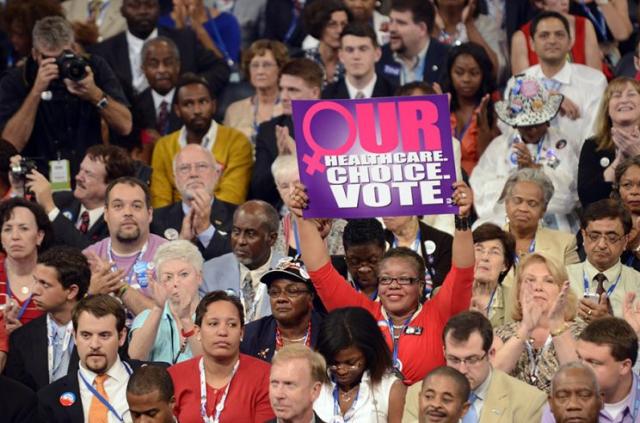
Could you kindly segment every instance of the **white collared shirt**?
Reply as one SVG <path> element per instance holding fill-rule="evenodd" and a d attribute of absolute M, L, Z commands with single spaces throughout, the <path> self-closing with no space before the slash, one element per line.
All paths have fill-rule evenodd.
<path fill-rule="evenodd" d="M 371 98 L 373 94 L 374 88 L 377 81 L 377 75 L 374 73 L 372 78 L 366 86 L 361 89 L 355 88 L 350 82 L 348 76 L 345 76 L 345 82 L 349 95 L 349 99 L 355 99 L 358 92 L 362 92 L 364 96 L 363 98 Z"/>
<path fill-rule="evenodd" d="M 122 417 L 124 414 L 124 421 L 128 423 L 132 422 L 128 404 L 126 397 L 126 388 L 130 375 L 119 357 L 113 365 L 107 372 L 108 377 L 104 383 L 104 386 L 109 402 Z M 80 375 L 84 376 L 88 383 L 92 385 L 97 374 L 85 368 L 81 361 L 79 368 L 78 380 L 81 400 L 83 410 L 84 422 L 89 423 L 88 419 L 91 402 L 94 397 L 90 390 L 87 388 Z M 112 412 L 108 412 L 108 419 L 109 423 L 120 423 L 118 419 L 114 416 Z"/>
<path fill-rule="evenodd" d="M 535 65 L 526 69 L 523 74 L 540 79 L 552 79 L 562 83 L 558 91 L 579 107 L 580 117 L 574 121 L 560 113 L 550 122 L 553 127 L 560 128 L 567 137 L 578 141 L 580 148 L 585 140 L 594 134 L 594 125 L 596 121 L 596 117 L 602 97 L 607 86 L 607 80 L 602 72 L 583 65 L 567 62 L 561 70 L 550 78 L 545 76 L 540 65 Z M 504 95 L 505 100 L 509 98 L 508 94 L 514 83 L 513 76 L 508 83 Z M 499 127 L 504 134 L 509 126 L 499 120 Z"/>
<path fill-rule="evenodd" d="M 89 215 L 89 224 L 88 228 L 91 228 L 96 222 L 104 213 L 104 206 L 102 206 L 89 210 L 82 204 L 76 222 L 76 228 L 79 229 L 82 221 L 81 216 L 84 211 L 88 211 Z"/>
<path fill-rule="evenodd" d="M 476 411 L 476 415 L 480 418 L 485 399 L 486 399 L 489 387 L 491 382 L 493 370 L 491 369 L 485 381 L 474 390 L 477 398 L 472 405 Z"/>
<path fill-rule="evenodd" d="M 211 122 L 210 128 L 202 139 L 200 144 L 204 147 L 212 151 L 216 140 L 217 134 L 218 125 L 214 119 Z M 180 148 L 184 148 L 187 144 L 187 128 L 183 125 L 181 129 L 179 134 L 178 141 Z"/>
<path fill-rule="evenodd" d="M 142 70 L 142 59 L 141 54 L 144 43 L 149 40 L 158 37 L 158 32 L 156 27 L 147 38 L 143 40 L 136 37 L 128 30 L 126 32 L 126 37 L 128 48 L 128 53 L 131 65 L 132 85 L 136 93 L 139 93 L 148 87 L 148 82 Z"/>
<path fill-rule="evenodd" d="M 254 299 L 255 303 L 253 321 L 265 316 L 260 314 L 261 306 L 262 308 L 263 301 L 268 301 L 268 296 L 266 292 L 266 284 L 260 283 L 260 278 L 268 271 L 270 270 L 273 251 L 271 251 L 269 257 L 265 263 L 258 268 L 251 270 L 243 264 L 239 263 L 240 273 L 240 290 L 242 290 L 242 284 L 247 274 L 250 274 L 253 289 L 255 294 Z M 247 312 L 249 307 L 245 306 L 245 315 Z M 248 319 L 245 323 L 249 323 Z"/>
<path fill-rule="evenodd" d="M 163 96 L 152 89 L 151 91 L 154 107 L 156 117 L 158 117 L 160 113 L 161 109 L 161 105 L 163 101 L 168 102 L 168 110 L 170 113 L 173 102 L 175 92 L 175 88 L 172 88 L 170 92 Z"/>
<path fill-rule="evenodd" d="M 571 288 L 579 299 L 583 298 L 584 294 L 584 278 L 586 275 L 590 293 L 595 293 L 597 288 L 597 283 L 594 279 L 595 275 L 599 273 L 603 273 L 607 279 L 603 285 L 605 292 L 607 292 L 620 276 L 619 282 L 609 298 L 609 299 L 614 316 L 623 318 L 623 304 L 626 293 L 632 291 L 640 296 L 640 272 L 630 267 L 624 265 L 619 261 L 613 266 L 602 272 L 598 271 L 587 259 L 583 262 L 574 264 L 567 266 L 567 271 L 569 278 Z"/>

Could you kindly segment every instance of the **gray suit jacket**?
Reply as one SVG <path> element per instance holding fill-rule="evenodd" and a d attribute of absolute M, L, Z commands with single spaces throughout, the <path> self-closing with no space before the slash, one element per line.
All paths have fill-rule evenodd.
<path fill-rule="evenodd" d="M 112 0 L 105 11 L 99 29 L 100 41 L 113 36 L 123 31 L 127 28 L 125 18 L 120 14 L 120 9 L 122 5 L 122 0 Z M 85 22 L 88 17 L 88 0 L 70 0 L 62 2 L 63 11 L 66 17 L 69 21 L 78 21 Z"/>
<path fill-rule="evenodd" d="M 240 297 L 241 289 L 240 270 L 240 266 L 234 254 L 228 253 L 205 262 L 203 268 L 203 281 L 199 288 L 199 292 L 201 297 L 212 291 L 219 290 L 226 291 Z M 271 315 L 270 302 L 265 288 L 262 292 L 262 296 L 255 314 L 254 320 Z M 283 255 L 273 251 L 269 268 L 274 268 Z"/>

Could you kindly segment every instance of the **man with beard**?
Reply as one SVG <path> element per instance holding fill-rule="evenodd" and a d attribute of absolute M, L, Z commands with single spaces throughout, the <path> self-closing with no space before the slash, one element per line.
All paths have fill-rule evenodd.
<path fill-rule="evenodd" d="M 79 300 L 84 297 L 88 289 L 91 274 L 87 260 L 78 249 L 67 247 L 55 247 L 39 255 L 33 274 L 34 281 L 32 293 L 32 299 L 39 309 L 45 311 L 44 315 L 15 330 L 10 336 L 10 348 L 5 375 L 22 383 L 35 391 L 67 375 L 69 371 L 77 369 L 78 357 L 72 336 L 72 310 Z"/>
<path fill-rule="evenodd" d="M 67 245 L 82 249 L 99 240 L 109 235 L 108 228 L 103 218 L 106 188 L 111 181 L 124 176 L 132 176 L 135 172 L 135 166 L 125 150 L 116 146 L 99 144 L 90 147 L 80 165 L 79 170 L 75 177 L 76 184 L 73 192 L 63 191 L 53 193 L 50 181 L 44 175 L 34 170 L 28 174 L 26 186 L 35 194 L 35 199 L 44 209 L 52 223 L 56 235 L 55 244 Z M 12 165 L 20 162 L 21 156 L 17 155 L 11 158 Z M 16 191 L 24 188 L 13 185 Z"/>
<path fill-rule="evenodd" d="M 205 262 L 203 269 L 203 282 L 200 288 L 201 295 L 217 290 L 223 290 L 239 297 L 243 303 L 245 314 L 245 322 L 249 323 L 255 320 L 271 314 L 271 309 L 266 285 L 261 282 L 261 278 L 268 270 L 276 267 L 281 256 L 273 252 L 272 248 L 277 238 L 279 223 L 279 216 L 276 210 L 266 202 L 259 200 L 251 200 L 238 207 L 234 213 L 231 234 L 231 244 L 232 252 Z"/>
<path fill-rule="evenodd" d="M 154 216 L 150 231 L 171 240 L 180 237 L 195 243 L 205 260 L 230 252 L 228 233 L 231 228 L 232 216 L 237 206 L 218 199 L 212 194 L 220 175 L 220 170 L 209 150 L 198 144 L 189 144 L 176 155 L 173 167 L 176 184 L 182 200 L 171 205 L 154 210 Z"/>
<path fill-rule="evenodd" d="M 140 362 L 122 362 L 118 355 L 118 349 L 126 341 L 125 312 L 118 300 L 108 295 L 96 295 L 83 298 L 74 308 L 72 318 L 75 342 L 80 360 L 79 369 L 38 391 L 38 414 L 40 421 L 53 422 L 98 422 L 119 421 L 132 422 L 126 395 L 126 389 L 129 378 L 135 368 L 140 367 Z"/>
<path fill-rule="evenodd" d="M 315 348 L 317 337 L 322 320 L 322 316 L 313 310 L 313 302 L 315 291 L 302 262 L 288 258 L 283 258 L 274 269 L 262 275 L 261 282 L 267 286 L 267 293 L 269 297 L 272 315 L 264 317 L 247 325 L 241 347 L 241 352 L 261 359 L 270 362 L 277 351 L 286 346 L 293 344 L 305 345 L 311 348 Z"/>
<path fill-rule="evenodd" d="M 389 29 L 389 43 L 382 48 L 382 57 L 377 64 L 378 73 L 389 79 L 392 84 L 399 86 L 415 81 L 423 81 L 430 83 L 439 82 L 445 69 L 448 47 L 430 36 L 434 27 L 435 17 L 435 11 L 432 2 L 421 0 L 393 0 L 391 5 Z"/>
<path fill-rule="evenodd" d="M 211 97 L 209 84 L 205 79 L 193 74 L 184 74 L 176 86 L 176 99 L 174 108 L 177 116 L 183 121 L 184 125 L 181 129 L 159 139 L 154 148 L 152 159 L 153 173 L 151 183 L 153 206 L 157 208 L 172 204 L 181 199 L 181 194 L 178 190 L 173 175 L 172 162 L 177 153 L 188 144 L 199 144 L 211 151 L 221 171 L 220 180 L 213 193 L 216 198 L 234 204 L 241 204 L 247 195 L 253 163 L 251 145 L 245 135 L 238 130 L 218 124 L 213 119 L 216 107 L 215 98 Z"/>
<path fill-rule="evenodd" d="M 110 236 L 83 250 L 89 259 L 92 270 L 92 277 L 89 294 L 115 294 L 121 299 L 129 312 L 135 316 L 143 310 L 153 306 L 148 290 L 148 272 L 157 247 L 167 241 L 163 238 L 150 233 L 150 224 L 152 220 L 152 212 L 149 189 L 142 181 L 132 177 L 124 177 L 112 181 L 106 190 L 104 218 L 109 228 Z"/>

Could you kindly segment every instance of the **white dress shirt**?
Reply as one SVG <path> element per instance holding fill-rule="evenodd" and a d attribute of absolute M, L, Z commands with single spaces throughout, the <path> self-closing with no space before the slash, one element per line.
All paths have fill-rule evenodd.
<path fill-rule="evenodd" d="M 134 89 L 137 94 L 141 92 L 148 87 L 148 82 L 142 70 L 142 59 L 141 54 L 144 43 L 149 40 L 158 37 L 158 32 L 156 27 L 147 38 L 143 40 L 136 37 L 128 30 L 126 32 L 126 37 L 128 48 L 128 53 L 131 65 L 132 83 Z"/>
<path fill-rule="evenodd" d="M 161 109 L 161 105 L 163 101 L 168 103 L 168 110 L 170 114 L 175 92 L 175 88 L 172 88 L 170 92 L 163 96 L 152 89 L 151 92 L 154 105 L 155 113 L 156 117 L 158 117 L 160 113 Z"/>
<path fill-rule="evenodd" d="M 561 85 L 558 91 L 573 102 L 579 108 L 580 118 L 573 120 L 559 113 L 551 122 L 552 127 L 560 128 L 565 135 L 579 142 L 580 149 L 585 140 L 594 134 L 594 126 L 600 102 L 607 85 L 607 80 L 602 72 L 586 66 L 567 62 L 559 72 L 550 78 L 545 77 L 539 64 L 528 68 L 522 73 L 540 79 L 552 79 Z M 513 76 L 509 81 L 504 95 L 505 99 L 509 98 L 508 94 L 514 83 Z M 504 122 L 499 121 L 499 127 L 504 134 L 508 127 Z"/>
<path fill-rule="evenodd" d="M 210 128 L 202 139 L 200 144 L 213 152 L 213 147 L 216 141 L 218 125 L 214 119 L 211 122 Z M 184 125 L 180 130 L 178 141 L 181 148 L 184 148 L 187 144 L 187 131 Z"/>
<path fill-rule="evenodd" d="M 109 402 L 122 417 L 123 415 L 125 423 L 131 423 L 132 420 L 126 396 L 126 388 L 130 375 L 129 371 L 118 356 L 116 363 L 107 371 L 108 377 L 104 383 L 104 387 L 108 397 Z M 88 419 L 91 402 L 94 397 L 83 381 L 81 375 L 85 378 L 87 382 L 93 386 L 94 380 L 97 374 L 85 368 L 81 361 L 79 368 L 78 380 L 84 419 L 85 423 L 90 423 Z M 121 423 L 109 410 L 108 417 L 109 423 Z"/>
<path fill-rule="evenodd" d="M 374 88 L 377 81 L 377 76 L 374 72 L 372 79 L 367 83 L 367 85 L 360 89 L 358 89 L 351 84 L 348 77 L 345 77 L 345 82 L 350 99 L 355 99 L 358 92 L 362 92 L 364 96 L 363 98 L 371 98 L 373 94 Z"/>

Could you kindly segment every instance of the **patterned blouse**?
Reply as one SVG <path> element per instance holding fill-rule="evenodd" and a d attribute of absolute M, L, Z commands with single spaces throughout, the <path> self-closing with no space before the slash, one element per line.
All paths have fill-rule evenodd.
<path fill-rule="evenodd" d="M 333 77 L 332 79 L 327 79 L 327 75 L 326 70 L 319 51 L 318 46 L 307 50 L 305 50 L 305 58 L 312 60 L 316 63 L 323 69 L 324 75 L 323 88 L 330 84 L 338 82 L 344 75 L 345 71 L 344 66 L 341 62 L 337 62 Z"/>
<path fill-rule="evenodd" d="M 510 373 L 510 375 L 541 390 L 546 393 L 550 393 L 551 381 L 554 375 L 560 366 L 558 361 L 553 343 L 550 337 L 542 348 L 529 350 L 529 344 L 526 345 L 515 367 Z M 519 322 L 512 322 L 499 327 L 495 330 L 495 334 L 505 343 L 517 333 Z M 569 330 L 576 339 L 586 326 L 584 322 L 575 320 L 568 323 L 570 324 Z M 532 366 L 530 352 L 534 359 L 538 364 Z"/>

